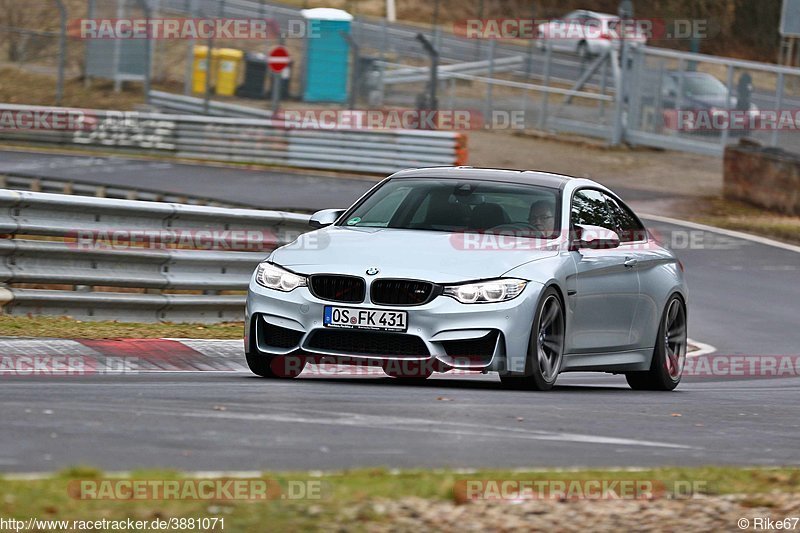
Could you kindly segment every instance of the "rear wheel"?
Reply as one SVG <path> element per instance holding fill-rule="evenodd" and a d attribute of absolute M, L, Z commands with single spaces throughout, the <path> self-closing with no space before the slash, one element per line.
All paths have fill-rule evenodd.
<path fill-rule="evenodd" d="M 248 366 L 253 373 L 264 378 L 279 379 L 290 379 L 298 377 L 305 367 L 306 363 L 305 357 L 297 356 L 267 356 L 260 354 L 247 353 L 246 358 Z"/>
<path fill-rule="evenodd" d="M 681 298 L 674 294 L 669 300 L 664 310 L 656 340 L 651 366 L 648 371 L 626 373 L 626 380 L 633 390 L 654 390 L 669 391 L 675 389 L 681 380 L 688 345 L 687 338 L 687 331 L 686 308 Z"/>
<path fill-rule="evenodd" d="M 527 355 L 525 372 L 524 376 L 517 376 L 506 374 L 500 376 L 502 383 L 510 387 L 530 390 L 545 391 L 552 389 L 562 367 L 565 333 L 565 321 L 562 303 L 556 290 L 550 287 L 543 293 L 533 322 Z"/>

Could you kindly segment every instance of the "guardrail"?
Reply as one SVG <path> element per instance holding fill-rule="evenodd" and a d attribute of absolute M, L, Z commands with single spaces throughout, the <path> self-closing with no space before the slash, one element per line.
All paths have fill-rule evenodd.
<path fill-rule="evenodd" d="M 25 176 L 18 172 L 14 174 L 0 174 L 0 189 L 87 196 L 92 197 L 179 203 L 197 205 L 206 205 L 220 207 L 242 207 L 239 205 L 221 202 L 207 198 L 178 194 L 174 194 L 139 188 L 132 185 L 127 187 L 98 184 L 69 178 L 42 177 L 34 173 Z"/>
<path fill-rule="evenodd" d="M 150 322 L 216 322 L 242 319 L 247 282 L 256 265 L 273 249 L 292 240 L 308 229 L 308 216 L 283 212 L 209 207 L 181 204 L 94 198 L 0 189 L 0 284 L 0 303 L 6 313 L 17 315 L 66 315 L 88 320 L 107 319 Z"/>
<path fill-rule="evenodd" d="M 268 119 L 272 117 L 272 112 L 265 109 L 216 101 L 209 99 L 208 103 L 202 98 L 151 90 L 148 101 L 151 105 L 168 112 L 183 114 L 197 114 L 226 117 L 259 118 Z"/>
<path fill-rule="evenodd" d="M 279 118 L 272 119 L 236 118 L 93 110 L 0 104 L 0 114 L 8 118 L 3 124 L 15 124 L 14 128 L 0 127 L 0 139 L 78 146 L 97 146 L 105 149 L 126 150 L 175 156 L 180 158 L 287 166 L 291 167 L 384 174 L 410 167 L 466 164 L 466 135 L 451 131 L 392 129 L 358 129 L 309 127 Z M 71 117 L 57 127 L 36 118 L 53 116 Z"/>
<path fill-rule="evenodd" d="M 437 75 L 439 80 L 445 80 L 455 77 L 454 74 L 468 74 L 481 75 L 511 71 L 522 67 L 527 59 L 522 55 L 501 58 L 450 64 L 439 66 Z M 385 72 L 382 80 L 383 84 L 410 83 L 426 82 L 430 78 L 429 67 L 411 67 L 404 65 L 381 61 L 379 65 L 394 68 Z"/>

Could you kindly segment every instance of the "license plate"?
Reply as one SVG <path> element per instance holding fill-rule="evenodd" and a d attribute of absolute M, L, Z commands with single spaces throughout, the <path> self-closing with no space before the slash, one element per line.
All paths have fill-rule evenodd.
<path fill-rule="evenodd" d="M 325 306 L 324 310 L 323 323 L 325 327 L 344 328 L 351 328 L 390 331 L 407 331 L 407 311 L 394 311 L 371 309 L 353 308 L 333 306 Z"/>

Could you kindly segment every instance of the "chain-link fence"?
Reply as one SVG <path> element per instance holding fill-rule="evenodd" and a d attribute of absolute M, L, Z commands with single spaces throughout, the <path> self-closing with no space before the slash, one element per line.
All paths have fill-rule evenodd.
<path fill-rule="evenodd" d="M 470 112 L 469 128 L 526 129 L 576 133 L 599 138 L 611 144 L 623 142 L 719 155 L 726 144 L 746 135 L 767 144 L 796 150 L 800 143 L 796 133 L 800 125 L 800 69 L 668 50 L 627 43 L 623 60 L 619 43 L 599 50 L 595 45 L 570 47 L 549 40 L 468 38 L 461 33 L 355 17 L 351 27 L 349 101 L 337 104 L 300 102 L 309 33 L 300 31 L 306 23 L 298 8 L 252 0 L 65 0 L 69 13 L 67 69 L 69 75 L 85 74 L 88 83 L 97 78 L 113 79 L 118 90 L 124 81 L 146 82 L 148 70 L 157 89 L 267 110 L 274 77 L 263 75 L 263 90 L 244 98 L 237 89 L 243 82 L 248 57 L 261 57 L 280 42 L 288 48 L 293 63 L 282 75 L 283 106 L 307 108 L 433 109 Z M 270 31 L 261 38 L 245 35 L 216 35 L 207 39 L 183 35 L 176 38 L 128 39 L 85 36 L 85 21 L 143 20 L 268 20 Z M 3 58 L 31 69 L 52 72 L 58 67 L 58 24 L 54 0 L 34 0 L 37 11 L 49 7 L 48 21 L 37 25 L 28 17 L 21 26 L 0 25 Z M 215 73 L 222 72 L 221 58 L 202 59 L 202 48 L 240 52 L 228 91 L 221 90 Z M 433 90 L 430 65 L 435 60 L 438 66 Z M 427 52 L 423 40 L 432 44 L 436 57 Z"/>
<path fill-rule="evenodd" d="M 688 54 L 660 49 L 647 48 L 633 54 L 626 92 L 626 138 L 632 142 L 661 147 L 720 153 L 725 145 L 743 136 L 753 138 L 765 145 L 797 151 L 800 147 L 800 69 L 696 54 Z"/>

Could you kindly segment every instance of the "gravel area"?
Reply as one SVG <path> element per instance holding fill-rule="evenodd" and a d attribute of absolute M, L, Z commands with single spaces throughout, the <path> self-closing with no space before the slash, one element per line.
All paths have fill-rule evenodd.
<path fill-rule="evenodd" d="M 737 495 L 695 497 L 688 499 L 621 500 L 567 500 L 483 501 L 460 504 L 446 501 L 434 501 L 417 498 L 405 498 L 394 501 L 374 500 L 352 507 L 343 508 L 331 530 L 351 530 L 355 527 L 371 532 L 413 532 L 430 530 L 443 532 L 488 531 L 502 532 L 547 530 L 551 532 L 588 530 L 651 531 L 665 532 L 682 531 L 717 531 L 768 530 L 766 522 L 759 527 L 758 519 L 782 520 L 791 517 L 800 517 L 800 496 L 796 494 L 773 493 L 755 496 Z M 788 530 L 800 530 L 800 523 L 790 522 Z"/>

